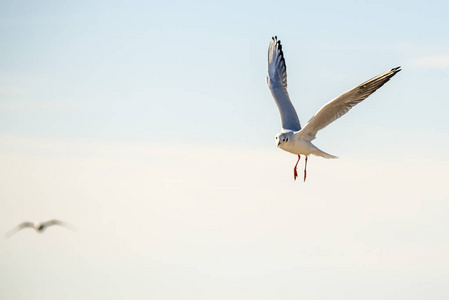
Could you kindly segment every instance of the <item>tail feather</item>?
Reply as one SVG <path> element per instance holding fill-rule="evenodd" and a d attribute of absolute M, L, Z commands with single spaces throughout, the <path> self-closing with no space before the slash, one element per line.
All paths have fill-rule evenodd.
<path fill-rule="evenodd" d="M 327 153 L 317 148 L 315 149 L 317 150 L 311 153 L 317 156 L 319 156 L 329 159 L 334 159 L 338 158 L 338 157 Z"/>

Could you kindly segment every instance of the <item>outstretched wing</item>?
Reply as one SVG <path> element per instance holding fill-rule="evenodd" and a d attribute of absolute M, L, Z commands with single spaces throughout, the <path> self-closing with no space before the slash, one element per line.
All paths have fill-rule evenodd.
<path fill-rule="evenodd" d="M 304 127 L 299 134 L 301 134 L 303 138 L 310 141 L 315 138 L 317 132 L 345 114 L 354 106 L 364 100 L 387 82 L 397 73 L 402 69 L 400 67 L 396 67 L 373 78 L 365 82 L 334 99 L 322 107 L 316 114 Z"/>
<path fill-rule="evenodd" d="M 59 220 L 53 219 L 54 220 L 50 220 L 43 223 L 42 224 L 43 227 L 49 227 L 47 226 L 57 225 L 65 227 L 73 230 L 73 227 L 67 223 L 63 222 Z"/>
<path fill-rule="evenodd" d="M 287 90 L 287 78 L 286 67 L 281 44 L 277 39 L 277 37 L 273 37 L 270 42 L 268 53 L 268 69 L 267 84 L 270 90 L 279 110 L 281 118 L 282 128 L 297 131 L 301 129 L 300 123 L 296 112 L 290 100 Z"/>
<path fill-rule="evenodd" d="M 34 224 L 30 222 L 23 222 L 15 227 L 7 233 L 6 232 L 6 237 L 8 238 L 17 232 L 24 228 L 29 227 L 33 228 L 34 226 Z"/>

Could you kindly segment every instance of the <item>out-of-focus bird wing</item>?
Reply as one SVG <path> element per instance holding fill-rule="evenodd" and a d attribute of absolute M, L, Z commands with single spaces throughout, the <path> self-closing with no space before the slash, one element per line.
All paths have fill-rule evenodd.
<path fill-rule="evenodd" d="M 11 229 L 7 234 L 6 232 L 6 237 L 8 238 L 14 234 L 22 229 L 29 227 L 34 228 L 34 224 L 30 222 L 24 222 Z"/>
<path fill-rule="evenodd" d="M 51 219 L 53 220 L 49 220 L 43 223 L 42 224 L 43 227 L 48 227 L 53 225 L 57 225 L 61 226 L 74 230 L 73 226 L 72 226 L 67 223 L 56 219 Z"/>

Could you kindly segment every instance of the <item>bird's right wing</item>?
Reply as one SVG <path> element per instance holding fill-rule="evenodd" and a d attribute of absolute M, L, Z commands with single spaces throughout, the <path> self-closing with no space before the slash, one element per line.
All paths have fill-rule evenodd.
<path fill-rule="evenodd" d="M 270 90 L 279 110 L 281 118 L 282 128 L 297 131 L 301 129 L 300 123 L 296 112 L 289 98 L 287 90 L 287 78 L 286 67 L 281 44 L 277 39 L 277 37 L 273 37 L 270 43 L 268 51 L 268 69 L 267 84 Z"/>
<path fill-rule="evenodd" d="M 34 224 L 30 222 L 23 222 L 15 227 L 7 233 L 6 232 L 6 237 L 8 238 L 17 232 L 24 228 L 29 227 L 33 228 L 34 226 Z"/>
<path fill-rule="evenodd" d="M 61 221 L 55 219 L 47 221 L 42 224 L 43 225 L 47 227 L 47 226 L 56 225 L 61 225 L 65 224 Z"/>
<path fill-rule="evenodd" d="M 317 132 L 345 114 L 354 106 L 364 100 L 387 82 L 397 73 L 402 70 L 400 67 L 396 67 L 377 76 L 365 82 L 343 94 L 323 106 L 310 120 L 299 133 L 301 135 L 307 140 L 312 141 L 315 137 Z"/>
<path fill-rule="evenodd" d="M 54 225 L 58 225 L 61 226 L 74 230 L 73 226 L 72 226 L 65 222 L 59 220 L 53 219 L 48 221 L 47 221 L 42 224 L 42 225 L 46 227 Z"/>

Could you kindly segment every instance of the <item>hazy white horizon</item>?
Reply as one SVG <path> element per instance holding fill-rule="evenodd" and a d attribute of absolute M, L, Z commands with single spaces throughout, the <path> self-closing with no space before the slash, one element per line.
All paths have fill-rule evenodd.
<path fill-rule="evenodd" d="M 51 299 L 71 299 L 105 297 L 112 299 L 146 298 L 169 299 L 275 299 L 280 297 L 286 299 L 308 298 L 315 299 L 360 299 L 396 298 L 403 299 L 439 298 L 448 292 L 446 282 L 449 264 L 446 214 L 449 208 L 445 177 L 449 162 L 442 153 L 420 159 L 404 156 L 402 160 L 376 156 L 360 158 L 343 157 L 334 161 L 311 156 L 307 183 L 294 182 L 292 176 L 293 156 L 268 147 L 258 149 L 228 146 L 184 145 L 182 153 L 168 146 L 142 143 L 110 143 L 3 138 L 2 149 L 19 144 L 22 153 L 12 150 L 0 153 L 1 166 L 9 172 L 1 172 L 3 216 L 0 221 L 3 232 L 22 221 L 58 218 L 77 226 L 76 233 L 57 227 L 48 228 L 42 235 L 30 230 L 22 230 L 11 238 L 0 241 L 2 267 L 1 290 L 5 298 L 24 299 L 46 294 Z"/>

